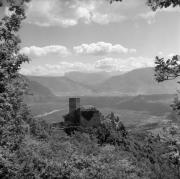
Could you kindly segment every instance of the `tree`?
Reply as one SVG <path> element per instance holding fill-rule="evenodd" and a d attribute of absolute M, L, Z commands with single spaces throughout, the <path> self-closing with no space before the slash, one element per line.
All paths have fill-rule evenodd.
<path fill-rule="evenodd" d="M 166 8 L 171 6 L 173 7 L 180 6 L 180 0 L 147 0 L 147 5 L 153 9 L 151 10 L 155 10 L 154 11 L 158 9 L 159 8 Z M 121 1 L 124 1 L 122 0 L 110 0 L 110 3 Z"/>
<path fill-rule="evenodd" d="M 176 7 L 176 6 L 180 6 L 180 0 L 147 0 L 147 5 L 151 7 L 153 11 L 154 10 L 157 10 L 159 8 L 166 8 L 171 6 Z"/>
<path fill-rule="evenodd" d="M 180 56 L 178 55 L 174 55 L 174 56 L 166 60 L 157 56 L 155 58 L 155 65 L 156 63 L 155 70 L 155 77 L 158 82 L 162 82 L 167 80 L 171 80 L 176 78 L 180 76 Z M 180 5 L 180 0 L 148 0 L 147 4 L 155 11 L 156 10 L 159 8 L 166 8 L 171 6 L 174 7 L 179 7 Z M 173 105 L 172 106 L 173 110 L 178 111 L 176 112 L 180 113 L 180 103 L 178 97 L 176 97 L 176 98 Z M 180 83 L 179 81 L 178 83 Z"/>
<path fill-rule="evenodd" d="M 19 52 L 20 48 L 20 39 L 18 36 L 18 32 L 21 26 L 21 22 L 25 19 L 25 3 L 30 1 L 28 0 L 0 0 L 0 6 L 8 8 L 9 14 L 2 18 L 0 22 L 0 178 L 9 178 L 16 165 L 12 160 L 13 158 L 15 162 L 15 154 L 18 150 L 21 144 L 24 137 L 24 130 L 23 123 L 25 120 L 27 115 L 26 107 L 23 102 L 23 96 L 25 88 L 24 81 L 23 77 L 18 73 L 22 63 L 27 62 L 29 58 Z"/>
<path fill-rule="evenodd" d="M 22 119 L 20 114 L 23 105 L 22 100 L 24 85 L 23 79 L 19 73 L 18 73 L 22 63 L 28 62 L 28 58 L 24 55 L 19 53 L 20 47 L 19 45 L 21 41 L 17 34 L 21 26 L 21 22 L 25 19 L 25 2 L 28 2 L 30 0 L 22 0 L 18 1 L 14 0 L 8 0 L 6 1 L 0 1 L 2 6 L 4 5 L 8 7 L 9 13 L 11 15 L 7 15 L 0 21 L 0 137 L 0 147 L 5 146 L 11 150 L 15 150 L 18 146 L 19 143 L 22 139 L 23 132 L 22 125 Z"/>
<path fill-rule="evenodd" d="M 172 57 L 172 59 L 165 60 L 164 58 L 160 58 L 157 56 L 156 55 L 155 64 L 156 64 L 155 69 L 155 73 L 156 79 L 159 83 L 160 82 L 167 80 L 171 80 L 176 78 L 180 76 L 180 56 L 178 55 L 176 55 Z"/>

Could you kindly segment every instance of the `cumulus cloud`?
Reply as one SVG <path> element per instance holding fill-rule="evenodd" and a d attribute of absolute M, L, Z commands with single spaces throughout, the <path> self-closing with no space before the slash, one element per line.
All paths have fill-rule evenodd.
<path fill-rule="evenodd" d="M 98 42 L 96 43 L 86 44 L 82 44 L 78 46 L 76 46 L 73 48 L 75 53 L 78 54 L 82 54 L 99 55 L 105 55 L 111 53 L 120 53 L 124 54 L 131 53 L 135 53 L 136 51 L 136 49 L 129 49 L 119 44 L 113 45 L 110 43 L 102 42 Z"/>
<path fill-rule="evenodd" d="M 65 57 L 69 55 L 70 53 L 66 47 L 65 46 L 55 45 L 49 45 L 51 46 L 37 47 L 38 46 L 25 47 L 20 50 L 21 53 L 23 53 L 27 55 L 39 57 L 48 55 L 49 54 L 56 54 L 62 57 Z"/>
<path fill-rule="evenodd" d="M 95 68 L 100 69 L 106 71 L 126 71 L 131 70 L 137 68 L 150 67 L 154 66 L 154 59 L 147 58 L 143 57 L 139 56 L 141 57 L 130 57 L 126 59 L 107 58 L 105 58 L 98 60 L 95 64 Z"/>
<path fill-rule="evenodd" d="M 95 68 L 100 69 L 104 71 L 120 71 L 121 69 L 119 65 L 119 59 L 109 58 L 103 58 L 105 59 L 98 60 L 95 64 Z"/>
<path fill-rule="evenodd" d="M 73 62 L 69 62 L 63 61 L 57 64 L 47 64 L 39 66 L 34 67 L 30 69 L 26 69 L 26 68 L 21 69 L 21 73 L 25 75 L 48 75 L 55 76 L 62 75 L 67 72 L 73 71 L 90 72 L 94 72 L 103 71 L 110 72 L 123 71 L 123 72 L 131 70 L 137 68 L 147 67 L 151 67 L 154 66 L 154 59 L 147 58 L 143 57 L 130 57 L 126 59 L 112 58 L 105 58 L 95 61 L 97 62 L 91 63 Z"/>
<path fill-rule="evenodd" d="M 84 1 L 80 0 L 61 0 L 63 1 L 57 0 L 32 0 L 28 7 L 27 16 L 28 17 L 26 22 L 34 24 L 41 26 L 60 26 L 67 27 L 76 25 L 80 22 L 82 22 L 86 24 L 92 23 L 103 24 L 107 24 L 113 22 L 121 22 L 127 19 L 126 18 L 126 17 L 120 13 L 120 10 L 117 14 L 109 3 L 103 0 L 88 0 Z"/>
<path fill-rule="evenodd" d="M 72 71 L 94 71 L 94 65 L 90 64 L 87 64 L 79 62 L 69 62 L 63 61 L 57 64 L 47 64 L 39 66 L 33 67 L 31 69 L 27 68 L 22 68 L 20 72 L 21 73 L 25 75 L 37 75 L 44 76 L 42 75 L 60 76 L 64 75 L 64 73 Z"/>

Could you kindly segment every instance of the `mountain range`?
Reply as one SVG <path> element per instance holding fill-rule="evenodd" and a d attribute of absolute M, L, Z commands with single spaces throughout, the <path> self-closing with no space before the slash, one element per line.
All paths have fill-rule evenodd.
<path fill-rule="evenodd" d="M 155 81 L 153 68 L 142 68 L 140 69 L 136 69 L 120 75 L 113 76 L 109 74 L 104 72 L 96 73 L 91 73 L 75 72 L 67 73 L 63 76 L 56 77 L 50 76 L 28 76 L 27 78 L 31 81 L 33 86 L 33 90 L 37 91 L 41 91 L 42 94 L 46 95 L 47 92 L 57 96 L 83 96 L 104 95 L 108 96 L 125 95 L 154 94 L 174 94 L 178 88 L 176 81 L 178 80 L 166 81 L 162 83 L 158 83 Z M 44 90 L 42 89 L 44 86 Z"/>
<path fill-rule="evenodd" d="M 63 96 L 80 95 L 91 95 L 92 93 L 92 91 L 89 86 L 86 86 L 85 84 L 74 81 L 64 76 L 55 77 L 47 76 L 30 76 L 27 78 L 31 81 L 35 81 L 49 89 L 50 89 L 53 94 L 57 96 Z"/>
<path fill-rule="evenodd" d="M 104 82 L 96 86 L 96 89 L 99 93 L 106 92 L 106 94 L 129 94 L 133 95 L 146 94 L 172 94 L 176 93 L 176 90 L 178 86 L 177 84 L 177 80 L 167 81 L 160 83 L 156 82 L 155 80 L 154 73 L 154 69 L 152 68 L 143 68 L 139 69 L 136 69 L 121 75 L 115 76 L 114 76 L 110 78 Z"/>
<path fill-rule="evenodd" d="M 24 101 L 28 103 L 41 102 L 49 101 L 50 100 L 55 99 L 55 95 L 52 93 L 50 89 L 35 81 L 27 79 L 28 89 L 27 93 L 24 97 Z"/>
<path fill-rule="evenodd" d="M 79 83 L 81 83 L 89 86 L 93 86 L 101 83 L 104 82 L 112 76 L 113 75 L 107 72 L 103 72 L 91 73 L 86 73 L 74 71 L 75 72 L 71 72 L 65 73 L 65 77 L 67 77 L 67 78 Z"/>

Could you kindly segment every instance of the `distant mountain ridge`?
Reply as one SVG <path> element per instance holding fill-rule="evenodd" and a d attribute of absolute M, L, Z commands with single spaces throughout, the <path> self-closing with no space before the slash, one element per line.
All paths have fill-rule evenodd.
<path fill-rule="evenodd" d="M 24 97 L 25 102 L 30 103 L 36 102 L 40 102 L 44 101 L 43 102 L 51 100 L 55 98 L 55 96 L 51 91 L 50 89 L 37 82 L 32 80 L 26 79 L 27 80 L 28 88 L 28 95 L 27 93 Z"/>
<path fill-rule="evenodd" d="M 112 75 L 106 72 L 102 72 L 90 73 L 81 72 L 73 71 L 75 72 L 71 72 L 65 73 L 65 75 L 64 76 L 76 82 L 84 84 L 89 86 L 94 85 L 96 85 L 103 82 L 111 77 Z"/>
<path fill-rule="evenodd" d="M 78 95 L 89 95 L 93 93 L 91 89 L 85 85 L 74 81 L 66 77 L 62 76 L 57 77 L 43 76 L 28 76 L 28 79 L 34 81 L 35 81 L 50 89 L 53 93 L 54 95 L 61 96 Z"/>
<path fill-rule="evenodd" d="M 161 82 L 163 83 L 157 83 L 155 80 L 154 73 L 154 69 L 152 68 L 139 68 L 141 69 L 136 69 L 126 73 L 118 76 L 114 76 L 102 83 L 96 86 L 96 89 L 99 93 L 104 92 L 111 94 L 115 94 L 117 93 L 138 95 L 139 94 L 172 94 L 176 93 L 176 90 L 178 86 L 176 80 Z"/>
<path fill-rule="evenodd" d="M 64 76 L 55 77 L 51 76 L 28 76 L 28 80 L 37 82 L 50 90 L 54 95 L 61 96 L 85 96 L 102 95 L 113 96 L 124 95 L 155 94 L 174 94 L 178 88 L 177 80 L 167 81 L 160 83 L 156 83 L 154 76 L 154 68 L 139 68 L 141 69 L 136 69 L 120 75 L 114 76 L 110 76 L 105 73 L 91 73 L 91 74 L 79 72 L 73 72 L 69 73 Z"/>

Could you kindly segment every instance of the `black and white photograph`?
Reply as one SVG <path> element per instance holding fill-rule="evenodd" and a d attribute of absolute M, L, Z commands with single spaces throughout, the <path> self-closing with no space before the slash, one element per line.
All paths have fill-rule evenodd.
<path fill-rule="evenodd" d="M 0 179 L 180 179 L 180 0 L 0 0 Z"/>

